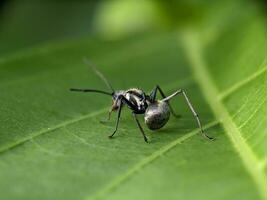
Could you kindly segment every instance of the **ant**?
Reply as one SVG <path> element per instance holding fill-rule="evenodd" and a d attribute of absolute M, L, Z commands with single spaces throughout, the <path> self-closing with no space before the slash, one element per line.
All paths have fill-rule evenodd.
<path fill-rule="evenodd" d="M 171 106 L 169 101 L 174 97 L 178 95 L 182 95 L 196 120 L 198 125 L 200 129 L 200 133 L 207 139 L 214 139 L 204 133 L 199 117 L 197 113 L 193 107 L 184 89 L 180 89 L 166 97 L 162 89 L 157 85 L 148 96 L 143 90 L 135 88 L 131 88 L 127 90 L 114 90 L 110 83 L 100 71 L 85 58 L 85 63 L 89 65 L 93 70 L 104 82 L 111 91 L 112 92 L 108 92 L 94 89 L 79 89 L 71 88 L 70 91 L 85 92 L 92 92 L 99 93 L 111 96 L 113 100 L 112 106 L 108 114 L 108 120 L 110 120 L 110 116 L 113 111 L 118 112 L 117 117 L 115 129 L 113 133 L 108 137 L 111 138 L 114 136 L 118 129 L 119 121 L 120 123 L 121 112 L 124 105 L 127 105 L 132 111 L 133 116 L 141 132 L 145 142 L 149 142 L 142 127 L 137 117 L 140 114 L 144 114 L 145 123 L 150 130 L 156 130 L 162 128 L 168 121 L 170 117 L 170 114 L 178 118 L 180 116 L 176 114 Z M 159 92 L 163 99 L 159 100 L 156 100 L 157 92 Z"/>

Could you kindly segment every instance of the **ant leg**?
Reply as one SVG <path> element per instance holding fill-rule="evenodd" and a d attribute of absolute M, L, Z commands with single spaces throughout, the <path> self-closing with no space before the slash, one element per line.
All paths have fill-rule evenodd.
<path fill-rule="evenodd" d="M 121 111 L 123 104 L 121 98 L 119 100 L 120 103 L 118 111 L 117 119 L 115 128 L 114 132 L 110 135 L 109 134 L 109 138 L 112 138 L 117 131 L 120 119 Z"/>
<path fill-rule="evenodd" d="M 135 113 L 132 113 L 134 118 L 135 118 L 135 119 L 140 130 L 143 136 L 145 142 L 148 143 L 148 140 L 141 125 Z"/>
<path fill-rule="evenodd" d="M 186 101 L 186 102 L 194 116 L 197 122 L 202 134 L 205 138 L 212 139 L 214 138 L 208 136 L 208 135 L 204 133 L 199 117 L 192 105 L 192 104 L 189 99 L 185 91 L 181 89 L 180 89 L 171 95 L 163 99 L 162 101 L 168 102 L 169 100 L 177 95 L 182 94 Z"/>
<path fill-rule="evenodd" d="M 153 103 L 156 99 L 157 91 L 159 91 L 162 97 L 165 98 L 166 98 L 166 96 L 161 88 L 157 85 L 152 91 L 150 94 L 150 98 Z M 171 112 L 174 117 L 179 118 L 182 116 L 175 113 L 173 108 L 172 107 L 169 102 L 167 102 L 169 106 Z"/>
<path fill-rule="evenodd" d="M 105 123 L 109 121 L 111 117 L 112 110 L 109 110 L 108 114 L 108 118 L 100 121 L 100 123 Z"/>
<path fill-rule="evenodd" d="M 117 100 L 119 103 L 118 113 L 117 117 L 116 126 L 114 132 L 108 137 L 111 138 L 112 138 L 117 131 L 120 118 L 121 112 L 121 110 L 123 106 L 123 104 L 126 104 L 134 110 L 134 108 L 135 108 L 133 104 L 129 101 L 122 95 L 120 96 L 119 96 Z"/>

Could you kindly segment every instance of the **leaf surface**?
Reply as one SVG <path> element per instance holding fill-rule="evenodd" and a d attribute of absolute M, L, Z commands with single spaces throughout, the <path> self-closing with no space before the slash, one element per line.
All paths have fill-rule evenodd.
<path fill-rule="evenodd" d="M 78 41 L 48 45 L 2 59 L 0 65 L 0 114 L 0 190 L 2 199 L 175 199 L 266 199 L 266 129 L 264 125 L 266 121 L 266 54 L 267 47 L 264 23 L 257 11 L 248 5 L 238 12 L 234 12 L 236 4 L 220 10 L 227 17 L 209 18 L 199 27 L 179 32 L 140 36 L 117 42 L 105 42 L 94 39 L 85 39 Z M 148 93 L 158 83 L 168 95 L 180 88 L 186 89 L 194 106 L 198 112 L 207 133 L 217 139 L 213 142 L 207 141 L 199 136 L 196 123 L 182 97 L 173 100 L 172 104 L 183 118 L 178 119 L 172 118 L 163 130 L 154 132 L 144 129 L 152 142 L 145 144 L 129 111 L 124 109 L 119 131 L 114 139 L 110 140 L 106 137 L 113 131 L 115 119 L 114 113 L 111 122 L 104 124 L 98 122 L 107 116 L 110 101 L 108 97 L 95 94 L 72 93 L 67 90 L 71 87 L 93 88 L 106 90 L 105 86 L 82 61 L 83 57 L 87 57 L 96 64 L 111 81 L 115 88 L 124 89 L 131 87 L 140 87 Z M 230 23 L 229 18 L 235 19 Z"/>

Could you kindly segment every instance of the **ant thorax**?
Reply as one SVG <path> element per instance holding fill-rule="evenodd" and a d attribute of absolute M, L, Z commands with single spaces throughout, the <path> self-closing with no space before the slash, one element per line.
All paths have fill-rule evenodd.
<path fill-rule="evenodd" d="M 116 91 L 113 95 L 113 101 L 114 99 L 113 106 L 113 110 L 115 110 L 119 107 L 119 103 L 118 98 L 120 98 L 120 96 L 123 96 L 127 102 L 128 101 L 130 104 L 131 105 L 127 104 L 128 107 L 139 114 L 144 113 L 147 107 L 146 96 L 144 92 L 142 90 L 134 88 L 130 88 L 132 89 Z"/>
<path fill-rule="evenodd" d="M 145 111 L 147 107 L 147 105 L 145 96 L 146 96 L 144 92 L 142 90 L 134 88 L 133 88 L 131 89 L 130 89 L 126 91 L 125 92 L 125 97 L 128 101 L 132 103 L 136 109 L 137 110 L 141 112 L 145 112 Z"/>

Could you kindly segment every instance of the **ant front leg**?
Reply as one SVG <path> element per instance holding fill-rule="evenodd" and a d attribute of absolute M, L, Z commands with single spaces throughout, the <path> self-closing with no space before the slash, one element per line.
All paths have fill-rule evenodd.
<path fill-rule="evenodd" d="M 163 91 L 160 87 L 161 86 L 156 85 L 156 86 L 152 91 L 150 94 L 150 98 L 152 102 L 155 102 L 156 100 L 157 91 L 159 91 L 162 97 L 162 98 L 166 98 L 166 96 Z M 179 118 L 182 116 L 177 114 L 174 112 L 174 110 L 168 101 L 167 102 L 168 104 L 171 112 L 174 117 Z"/>
<path fill-rule="evenodd" d="M 171 99 L 177 95 L 182 94 L 185 99 L 187 104 L 194 116 L 197 122 L 202 134 L 205 138 L 212 139 L 214 138 L 208 136 L 203 130 L 202 125 L 200 121 L 199 117 L 192 105 L 192 104 L 189 99 L 185 91 L 181 89 L 180 89 L 171 95 L 163 99 L 162 101 L 167 102 Z"/>
<path fill-rule="evenodd" d="M 101 120 L 100 123 L 105 123 L 109 121 L 111 117 L 112 109 L 110 109 L 108 113 L 108 118 L 106 119 Z"/>
<path fill-rule="evenodd" d="M 126 104 L 131 108 L 134 110 L 135 108 L 133 104 L 129 101 L 122 95 L 121 95 L 116 99 L 116 103 L 118 102 L 119 105 L 117 119 L 115 129 L 113 133 L 108 137 L 111 138 L 115 135 L 115 134 L 117 131 L 120 119 L 121 113 L 122 108 L 124 104 Z"/>
<path fill-rule="evenodd" d="M 110 135 L 109 134 L 109 138 L 112 138 L 115 134 L 117 131 L 120 119 L 121 114 L 121 110 L 123 105 L 122 101 L 120 97 L 118 97 L 119 106 L 118 111 L 117 119 L 115 128 L 114 132 Z"/>

